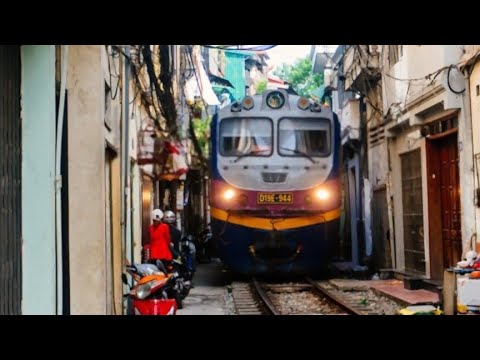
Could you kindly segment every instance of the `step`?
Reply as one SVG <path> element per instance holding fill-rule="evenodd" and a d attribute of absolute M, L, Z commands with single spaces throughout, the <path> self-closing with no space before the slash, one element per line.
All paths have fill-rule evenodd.
<path fill-rule="evenodd" d="M 424 275 L 418 274 L 411 272 L 393 269 L 380 269 L 380 279 L 389 279 L 393 278 L 399 280 L 403 280 L 405 289 L 412 290 L 416 290 L 423 289 L 436 292 L 441 294 L 442 288 L 442 282 L 432 280 L 428 278 Z"/>
<path fill-rule="evenodd" d="M 444 293 L 443 292 L 443 282 L 438 280 L 425 279 L 424 281 L 423 279 L 423 288 L 430 291 L 436 292 L 440 294 Z"/>

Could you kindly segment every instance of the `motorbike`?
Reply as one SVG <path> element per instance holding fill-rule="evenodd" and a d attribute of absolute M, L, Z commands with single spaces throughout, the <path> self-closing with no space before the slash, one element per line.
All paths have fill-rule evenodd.
<path fill-rule="evenodd" d="M 187 235 L 182 238 L 180 242 L 180 250 L 183 261 L 185 265 L 184 266 L 183 270 L 186 276 L 187 280 L 192 280 L 196 269 L 196 249 L 194 237 L 191 235 Z"/>
<path fill-rule="evenodd" d="M 213 235 L 210 230 L 210 226 L 201 231 L 198 237 L 197 246 L 198 247 L 197 254 L 197 258 L 199 263 L 209 263 L 212 261 L 211 254 L 211 249 L 213 245 L 212 243 Z"/>
<path fill-rule="evenodd" d="M 195 247 L 192 235 L 189 235 L 182 238 L 180 242 L 180 252 L 178 252 L 172 248 L 172 253 L 174 256 L 171 268 L 167 270 L 174 273 L 176 277 L 176 289 L 181 300 L 185 299 L 192 287 L 191 283 L 195 272 Z M 182 306 L 181 301 L 179 306 Z"/>
<path fill-rule="evenodd" d="M 161 271 L 158 267 L 152 264 L 133 264 L 126 267 L 127 272 L 133 277 L 136 283 L 125 296 L 129 296 L 132 304 L 130 313 L 136 315 L 175 315 L 178 307 L 176 299 L 171 297 L 171 293 L 176 285 L 176 279 L 174 274 L 169 274 L 165 271 Z M 122 274 L 122 279 L 125 284 L 128 285 L 126 274 Z"/>

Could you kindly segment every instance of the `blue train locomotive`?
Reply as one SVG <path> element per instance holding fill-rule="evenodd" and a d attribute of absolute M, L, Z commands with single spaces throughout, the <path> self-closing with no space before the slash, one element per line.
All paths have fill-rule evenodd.
<path fill-rule="evenodd" d="M 218 111 L 213 119 L 211 129 L 211 169 L 210 200 L 211 225 L 220 258 L 233 272 L 250 275 L 275 273 L 296 274 L 312 274 L 323 269 L 331 258 L 338 237 L 340 210 L 339 156 L 340 138 L 340 127 L 337 116 L 330 108 L 281 90 L 267 90 L 263 95 L 249 96 Z"/>

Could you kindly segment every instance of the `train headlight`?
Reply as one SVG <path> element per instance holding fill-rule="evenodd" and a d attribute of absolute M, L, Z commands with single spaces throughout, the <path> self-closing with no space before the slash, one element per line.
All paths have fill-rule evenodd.
<path fill-rule="evenodd" d="M 254 101 L 252 97 L 248 96 L 243 99 L 242 104 L 244 108 L 244 109 L 249 110 L 253 108 L 254 106 Z"/>
<path fill-rule="evenodd" d="M 231 189 L 227 189 L 229 190 L 226 190 L 223 194 L 224 199 L 226 200 L 230 200 L 234 198 L 235 194 L 235 192 Z"/>
<path fill-rule="evenodd" d="M 319 189 L 315 191 L 315 194 L 316 198 L 323 201 L 329 199 L 330 197 L 330 192 L 324 189 Z"/>
<path fill-rule="evenodd" d="M 277 91 L 273 91 L 267 95 L 266 102 L 269 107 L 273 109 L 277 109 L 281 108 L 284 104 L 285 102 L 285 98 L 283 94 Z"/>
<path fill-rule="evenodd" d="M 297 104 L 300 109 L 305 110 L 310 106 L 310 100 L 309 102 L 308 98 L 300 97 Z"/>

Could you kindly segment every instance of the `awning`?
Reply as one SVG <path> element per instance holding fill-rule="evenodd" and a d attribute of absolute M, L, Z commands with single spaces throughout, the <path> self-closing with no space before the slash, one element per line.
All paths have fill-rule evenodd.
<path fill-rule="evenodd" d="M 214 75 L 213 74 L 209 72 L 208 75 L 210 82 L 211 80 L 212 86 L 220 86 L 234 88 L 230 81 L 224 78 Z"/>

